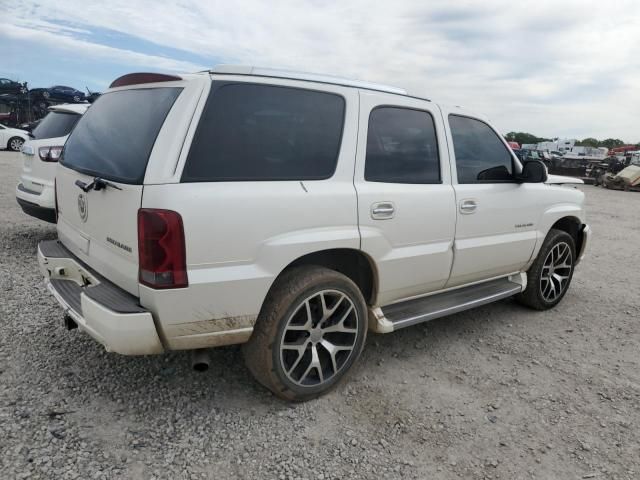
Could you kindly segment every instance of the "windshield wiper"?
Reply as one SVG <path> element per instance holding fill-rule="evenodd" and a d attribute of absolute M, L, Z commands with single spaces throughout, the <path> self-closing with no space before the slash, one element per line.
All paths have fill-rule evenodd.
<path fill-rule="evenodd" d="M 118 190 L 122 190 L 122 188 L 110 182 L 99 177 L 95 177 L 92 182 L 88 184 L 80 180 L 79 179 L 75 181 L 75 185 L 77 186 L 86 193 L 92 190 L 100 191 L 108 187 L 113 188 Z"/>

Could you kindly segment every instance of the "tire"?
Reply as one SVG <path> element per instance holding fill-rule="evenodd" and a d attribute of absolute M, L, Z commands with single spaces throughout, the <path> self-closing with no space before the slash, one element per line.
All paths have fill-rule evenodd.
<path fill-rule="evenodd" d="M 560 302 L 568 290 L 573 276 L 576 254 L 574 238 L 563 230 L 551 229 L 546 238 L 536 258 L 527 273 L 527 286 L 525 290 L 516 296 L 517 301 L 524 305 L 537 310 L 546 310 L 552 308 Z"/>
<path fill-rule="evenodd" d="M 74 96 L 73 97 L 73 102 L 75 103 L 79 103 L 80 101 L 80 97 L 76 95 Z"/>
<path fill-rule="evenodd" d="M 361 354 L 367 335 L 367 308 L 363 297 L 357 285 L 343 274 L 323 267 L 306 266 L 293 268 L 282 275 L 271 289 L 263 305 L 250 340 L 242 347 L 246 365 L 258 381 L 280 398 L 291 401 L 306 401 L 327 393 L 342 380 Z"/>
<path fill-rule="evenodd" d="M 7 144 L 7 148 L 10 150 L 18 152 L 21 148 L 24 143 L 23 139 L 19 137 L 14 137 L 10 138 Z"/>

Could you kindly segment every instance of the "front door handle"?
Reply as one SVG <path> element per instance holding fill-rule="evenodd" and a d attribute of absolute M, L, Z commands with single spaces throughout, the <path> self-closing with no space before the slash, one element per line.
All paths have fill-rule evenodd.
<path fill-rule="evenodd" d="M 477 208 L 477 201 L 472 199 L 465 199 L 460 202 L 460 212 L 463 214 L 470 214 L 475 212 Z"/>
<path fill-rule="evenodd" d="M 377 220 L 392 219 L 395 214 L 395 205 L 391 202 L 380 202 L 372 204 L 371 209 L 371 218 Z"/>

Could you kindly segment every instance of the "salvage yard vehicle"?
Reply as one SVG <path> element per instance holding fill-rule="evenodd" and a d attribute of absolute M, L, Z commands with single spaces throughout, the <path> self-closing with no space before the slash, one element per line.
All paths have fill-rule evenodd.
<path fill-rule="evenodd" d="M 0 124 L 0 148 L 5 148 L 12 151 L 20 151 L 24 143 L 28 138 L 29 132 L 19 129 L 14 128 L 10 128 Z"/>
<path fill-rule="evenodd" d="M 577 263 L 583 258 L 590 234 L 580 190 L 562 184 L 582 181 L 548 175 L 541 161 L 520 162 L 497 131 L 484 118 L 457 107 L 449 107 L 408 95 L 403 89 L 334 77 L 251 67 L 220 66 L 210 71 L 187 75 L 131 74 L 117 78 L 79 121 L 66 144 L 56 174 L 59 239 L 39 243 L 38 260 L 48 288 L 65 310 L 67 327 L 80 327 L 111 351 L 131 356 L 243 343 L 245 361 L 257 380 L 282 398 L 301 402 L 327 392 L 349 371 L 363 349 L 368 329 L 382 334 L 513 296 L 524 305 L 541 311 L 556 306 L 567 292 Z"/>
<path fill-rule="evenodd" d="M 52 223 L 56 222 L 54 186 L 56 167 L 67 137 L 79 119 L 87 110 L 90 104 L 64 104 L 48 108 L 49 112 L 33 131 L 30 139 L 22 146 L 23 169 L 19 183 L 16 188 L 16 200 L 24 212 L 32 216 Z"/>

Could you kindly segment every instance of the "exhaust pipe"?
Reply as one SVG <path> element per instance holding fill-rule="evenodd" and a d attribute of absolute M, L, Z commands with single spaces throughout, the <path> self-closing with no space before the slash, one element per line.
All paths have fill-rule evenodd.
<path fill-rule="evenodd" d="M 208 370 L 210 362 L 209 354 L 207 349 L 198 349 L 192 351 L 191 358 L 191 364 L 193 369 L 198 372 L 204 372 Z"/>

